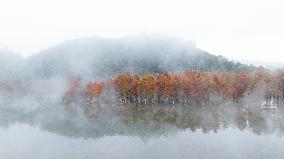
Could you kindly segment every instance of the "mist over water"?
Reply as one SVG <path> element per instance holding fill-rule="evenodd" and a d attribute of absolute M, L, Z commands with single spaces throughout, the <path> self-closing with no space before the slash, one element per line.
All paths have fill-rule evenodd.
<path fill-rule="evenodd" d="M 112 99 L 107 102 L 100 102 L 87 107 L 80 102 L 67 105 L 63 102 L 64 96 L 69 86 L 70 79 L 77 78 L 83 85 L 90 81 L 100 81 L 111 79 L 114 75 L 125 72 L 138 73 L 160 73 L 166 71 L 174 73 L 179 73 L 187 69 L 225 72 L 233 70 L 237 72 L 244 71 L 249 72 L 254 71 L 255 67 L 228 60 L 224 57 L 212 55 L 195 47 L 193 43 L 180 39 L 165 37 L 127 37 L 129 38 L 115 39 L 89 38 L 70 41 L 44 50 L 38 54 L 24 59 L 17 56 L 7 50 L 0 50 L 0 61 L 2 66 L 0 76 L 0 158 L 7 159 L 16 159 L 20 157 L 33 159 L 66 158 L 70 159 L 95 158 L 243 158 L 281 158 L 284 146 L 282 140 L 284 125 L 283 110 L 264 111 L 256 107 L 251 107 L 245 104 L 249 99 L 258 100 L 254 94 L 239 105 L 229 104 L 193 106 L 189 105 L 185 106 L 179 105 L 136 106 L 118 102 L 114 89 L 107 89 L 99 100 Z"/>
<path fill-rule="evenodd" d="M 198 131 L 193 133 L 188 130 L 180 131 L 174 135 L 166 136 L 144 140 L 136 136 L 123 136 L 119 135 L 111 136 L 107 136 L 97 139 L 69 138 L 40 130 L 40 129 L 31 127 L 27 125 L 14 125 L 5 130 L 0 129 L 1 139 L 5 144 L 1 144 L 0 152 L 2 157 L 7 158 L 15 159 L 19 156 L 23 156 L 29 158 L 34 158 L 43 159 L 52 158 L 56 159 L 65 158 L 75 159 L 80 158 L 130 158 L 181 158 L 239 158 L 281 158 L 281 154 L 283 153 L 283 143 L 277 136 L 273 135 L 257 136 L 247 132 L 234 129 L 230 129 L 224 132 L 221 132 L 217 134 L 212 133 L 204 135 L 201 131 Z M 9 149 L 5 148 L 5 145 L 9 145 Z"/>
<path fill-rule="evenodd" d="M 40 159 L 55 158 L 67 158 L 73 159 L 82 158 L 173 158 L 251 158 L 282 158 L 284 143 L 282 142 L 283 126 L 283 120 L 282 115 L 278 115 L 271 112 L 260 112 L 253 110 L 232 108 L 215 108 L 211 109 L 205 108 L 185 108 L 179 111 L 162 108 L 137 110 L 133 108 L 127 108 L 118 106 L 119 109 L 115 108 L 115 112 L 109 112 L 109 110 L 101 110 L 97 116 L 90 117 L 82 116 L 82 114 L 67 113 L 49 109 L 37 111 L 37 114 L 33 113 L 25 113 L 1 109 L 0 146 L 0 153 L 3 158 L 16 159 L 20 156 L 27 158 L 36 158 Z"/>

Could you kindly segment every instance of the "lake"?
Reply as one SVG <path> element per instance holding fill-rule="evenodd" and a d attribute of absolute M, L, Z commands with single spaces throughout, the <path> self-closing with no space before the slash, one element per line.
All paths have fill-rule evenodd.
<path fill-rule="evenodd" d="M 284 150 L 283 132 L 284 122 L 281 111 L 264 111 L 257 109 L 238 107 L 227 108 L 221 107 L 207 108 L 209 107 L 195 108 L 171 108 L 167 107 L 153 108 L 144 108 L 122 107 L 114 108 L 113 110 L 101 108 L 92 113 L 78 112 L 67 112 L 54 106 L 30 111 L 17 110 L 10 108 L 2 108 L 0 112 L 1 119 L 0 136 L 0 159 L 16 159 L 20 158 L 37 159 L 78 159 L 93 158 L 108 159 L 115 158 L 122 159 L 129 158 L 134 159 L 153 158 L 170 159 L 175 158 L 179 159 L 192 158 L 234 158 L 238 159 L 251 158 L 259 159 L 263 158 L 283 158 Z"/>

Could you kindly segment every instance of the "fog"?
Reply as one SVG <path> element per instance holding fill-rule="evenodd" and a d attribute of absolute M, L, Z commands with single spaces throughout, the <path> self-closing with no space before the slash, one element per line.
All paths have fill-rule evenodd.
<path fill-rule="evenodd" d="M 63 92 L 66 87 L 66 83 L 70 77 L 74 76 L 79 78 L 83 81 L 90 81 L 94 80 L 98 81 L 111 78 L 115 74 L 126 72 L 148 73 L 173 72 L 181 72 L 187 69 L 198 69 L 206 71 L 222 71 L 241 70 L 252 71 L 256 67 L 240 64 L 240 63 L 228 60 L 225 57 L 212 55 L 198 48 L 190 41 L 186 41 L 180 38 L 161 35 L 146 35 L 142 36 L 135 36 L 116 39 L 94 38 L 89 38 L 77 39 L 69 41 L 47 48 L 36 54 L 27 58 L 22 58 L 11 51 L 4 49 L 0 50 L 1 73 L 0 71 L 1 92 L 3 95 L 5 89 L 13 89 L 8 97 L 16 101 L 22 98 L 35 98 L 27 101 L 32 101 L 39 100 L 44 103 L 44 100 L 56 100 L 61 98 Z M 20 89 L 8 88 L 10 87 L 16 87 Z M 6 95 L 1 98 L 7 98 Z"/>
<path fill-rule="evenodd" d="M 112 79 L 114 75 L 127 72 L 134 73 L 150 73 L 154 74 L 166 72 L 181 73 L 188 69 L 212 72 L 229 72 L 233 71 L 240 72 L 253 72 L 257 67 L 229 60 L 224 57 L 213 55 L 196 47 L 193 42 L 174 37 L 151 35 L 113 39 L 97 38 L 87 38 L 71 40 L 45 49 L 38 53 L 27 58 L 22 58 L 7 49 L 0 50 L 0 61 L 1 65 L 0 80 L 0 137 L 2 144 L 0 155 L 8 159 L 18 158 L 20 156 L 27 158 L 85 158 L 99 156 L 99 158 L 121 158 L 162 158 L 166 156 L 171 159 L 169 152 L 173 153 L 176 158 L 208 158 L 218 152 L 214 157 L 225 158 L 232 155 L 236 158 L 264 158 L 268 156 L 280 158 L 278 153 L 267 151 L 262 155 L 257 153 L 259 144 L 266 146 L 274 141 L 277 142 L 275 151 L 279 152 L 283 144 L 276 140 L 283 135 L 282 127 L 283 114 L 276 112 L 263 113 L 258 109 L 251 108 L 242 103 L 238 105 L 233 104 L 228 108 L 230 104 L 207 107 L 152 106 L 136 107 L 119 103 L 113 88 L 104 91 L 100 101 L 106 98 L 113 100 L 94 104 L 84 109 L 84 102 L 73 103 L 67 106 L 63 99 L 70 85 L 70 79 L 76 78 L 83 84 L 92 81 L 103 81 Z M 243 101 L 258 100 L 251 97 L 257 96 L 253 94 Z M 226 146 L 234 144 L 239 145 L 231 149 Z M 244 150 L 245 140 L 251 141 Z M 122 154 L 118 149 L 125 144 Z M 2 145 L 13 145 L 8 148 Z M 107 147 L 112 153 L 107 153 Z M 236 137 L 231 140 L 231 136 Z M 56 148 L 51 146 L 56 144 Z"/>
<path fill-rule="evenodd" d="M 16 69 L 27 76 L 35 77 L 64 76 L 71 74 L 79 75 L 83 78 L 86 78 L 90 76 L 108 75 L 120 72 L 146 72 L 150 69 L 154 69 L 154 71 L 183 71 L 187 68 L 220 71 L 227 71 L 231 68 L 227 68 L 223 63 L 232 63 L 233 67 L 240 69 L 244 66 L 236 62 L 228 60 L 225 57 L 212 55 L 196 47 L 193 42 L 184 40 L 180 38 L 161 35 L 142 35 L 140 36 L 128 37 L 116 39 L 98 38 L 87 38 L 71 40 L 45 49 L 38 53 L 25 59 L 21 59 L 20 57 L 13 57 L 9 51 L 1 51 L 3 56 L 1 59 L 7 58 L 9 64 L 4 64 L 7 66 L 13 64 L 8 69 Z M 13 62 L 18 64 L 16 66 Z M 254 69 L 252 67 L 248 69 Z"/>
<path fill-rule="evenodd" d="M 222 72 L 233 71 L 253 71 L 255 67 L 228 60 L 225 57 L 212 55 L 196 47 L 193 42 L 184 40 L 177 37 L 171 37 L 164 35 L 143 35 L 113 39 L 109 39 L 94 37 L 73 40 L 65 42 L 43 50 L 37 54 L 27 58 L 22 58 L 7 49 L 0 50 L 1 71 L 0 82 L 0 96 L 1 110 L 5 114 L 5 110 L 14 112 L 12 116 L 16 118 L 16 121 L 21 121 L 20 119 L 30 120 L 39 125 L 43 125 L 46 123 L 58 122 L 55 120 L 77 120 L 75 117 L 71 117 L 73 112 L 70 113 L 64 105 L 63 98 L 69 86 L 70 78 L 77 77 L 83 84 L 90 81 L 100 81 L 112 79 L 113 75 L 126 72 L 139 73 L 152 73 L 173 72 L 178 73 L 190 69 L 197 69 L 207 71 L 218 71 Z M 113 89 L 109 89 L 103 93 L 103 98 L 115 99 L 112 102 L 100 103 L 102 109 L 108 109 L 107 114 L 113 116 L 113 109 L 120 103 L 114 102 L 117 97 Z M 83 112 L 84 110 L 77 109 L 75 114 L 77 113 L 78 120 L 83 122 L 88 119 Z M 81 106 L 75 106 L 76 109 Z M 9 119 L 9 113 L 6 117 Z M 80 105 L 81 103 L 75 103 Z M 256 99 L 249 97 L 251 99 Z"/>
<path fill-rule="evenodd" d="M 1 64 L 0 81 L 1 102 L 1 106 L 16 107 L 25 111 L 33 110 L 39 107 L 46 107 L 46 105 L 59 105 L 68 86 L 68 81 L 70 77 L 74 77 L 79 78 L 82 82 L 95 81 L 100 81 L 112 78 L 113 75 L 126 72 L 141 73 L 181 72 L 187 69 L 198 69 L 206 71 L 223 71 L 239 70 L 252 71 L 256 67 L 240 64 L 240 63 L 228 60 L 225 57 L 212 55 L 196 47 L 193 42 L 184 40 L 180 38 L 163 35 L 144 35 L 140 36 L 135 36 L 116 39 L 109 39 L 94 37 L 72 40 L 47 48 L 36 54 L 27 58 L 22 58 L 11 51 L 4 49 L 0 50 L 0 60 Z M 115 94 L 108 94 L 114 97 Z"/>
<path fill-rule="evenodd" d="M 215 113 L 223 115 L 222 119 L 218 114 L 216 118 L 205 110 L 202 111 L 203 115 L 198 111 L 193 111 L 188 117 L 193 119 L 181 120 L 184 124 L 191 122 L 190 128 L 177 128 L 180 119 L 178 119 L 176 123 L 168 124 L 163 123 L 172 115 L 156 115 L 160 121 L 154 120 L 149 116 L 143 119 L 141 115 L 143 116 L 150 113 L 136 113 L 132 115 L 133 111 L 123 111 L 123 120 L 113 116 L 107 116 L 103 115 L 98 118 L 88 119 L 82 116 L 71 114 L 56 113 L 50 110 L 38 111 L 38 115 L 34 114 L 29 114 L 25 117 L 20 117 L 18 122 L 12 124 L 11 121 L 16 118 L 17 114 L 16 112 L 3 113 L 2 108 L 1 117 L 0 138 L 2 143 L 0 151 L 1 157 L 12 159 L 22 156 L 29 158 L 37 158 L 41 159 L 54 158 L 69 158 L 73 159 L 80 158 L 91 158 L 95 157 L 104 158 L 190 158 L 251 158 L 282 158 L 283 146 L 282 137 L 283 131 L 270 131 L 271 127 L 268 126 L 262 115 L 234 115 L 235 111 L 230 110 L 229 112 L 225 113 L 218 109 Z M 9 124 L 5 126 L 3 125 L 5 120 L 10 120 Z M 178 115 L 177 118 L 184 118 L 186 115 L 182 116 Z M 239 124 L 234 126 L 234 120 Z M 246 128 L 247 121 L 249 123 Z"/>
<path fill-rule="evenodd" d="M 271 158 L 280 159 L 283 151 L 283 142 L 281 142 L 277 136 L 273 135 L 261 136 L 261 137 L 251 134 L 233 129 L 217 134 L 211 134 L 205 135 L 199 131 L 193 133 L 187 130 L 178 133 L 174 135 L 154 138 L 145 142 L 139 138 L 134 136 L 106 136 L 97 140 L 89 139 L 70 139 L 63 136 L 58 136 L 41 130 L 36 128 L 32 128 L 27 125 L 14 125 L 5 132 L 0 131 L 0 140 L 10 146 L 8 150 L 5 146 L 5 144 L 1 144 L 0 148 L 0 153 L 3 158 L 16 159 L 20 156 L 24 156 L 28 158 L 46 159 L 49 158 L 59 159 L 64 158 L 74 159 L 83 158 L 103 158 L 101 159 L 114 158 L 120 159 L 127 158 L 132 158 L 136 159 L 145 158 L 170 158 L 176 158 L 180 159 L 187 158 L 222 158 L 241 158 L 245 159 L 252 158 Z M 13 149 L 14 153 L 10 153 L 9 149 Z M 20 145 L 26 145 L 23 147 Z"/>

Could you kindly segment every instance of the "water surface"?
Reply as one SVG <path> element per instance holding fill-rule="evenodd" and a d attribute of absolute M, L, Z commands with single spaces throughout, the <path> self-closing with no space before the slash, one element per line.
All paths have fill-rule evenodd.
<path fill-rule="evenodd" d="M 191 108 L 175 109 L 177 108 L 143 109 L 124 108 L 122 109 L 116 109 L 115 112 L 105 112 L 100 110 L 95 116 L 89 116 L 83 113 L 66 113 L 60 114 L 58 110 L 46 109 L 46 111 L 38 110 L 37 113 L 33 112 L 24 112 L 6 109 L 1 109 L 0 146 L 0 157 L 4 159 L 16 159 L 20 158 L 39 159 L 74 159 L 95 158 L 108 159 L 115 158 L 122 159 L 129 158 L 134 159 L 153 158 L 170 159 L 175 158 L 179 159 L 192 158 L 227 158 L 250 159 L 283 158 L 284 150 L 283 132 L 282 125 L 283 125 L 281 113 L 273 112 L 265 112 L 258 110 L 243 108 Z"/>

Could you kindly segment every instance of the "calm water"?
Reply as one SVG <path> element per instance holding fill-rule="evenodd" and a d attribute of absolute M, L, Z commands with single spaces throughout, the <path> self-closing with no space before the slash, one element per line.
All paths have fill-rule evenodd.
<path fill-rule="evenodd" d="M 134 159 L 153 158 L 161 158 L 165 159 L 180 158 L 237 158 L 241 159 L 248 158 L 262 159 L 271 158 L 284 158 L 284 142 L 283 133 L 284 123 L 280 112 L 261 111 L 257 109 L 239 108 L 145 108 L 138 109 L 130 108 L 121 108 L 108 111 L 102 109 L 98 109 L 91 113 L 77 112 L 69 112 L 54 107 L 28 111 L 23 111 L 4 108 L 0 110 L 1 127 L 0 128 L 0 159 L 17 159 L 21 158 L 36 159 L 73 159 L 96 158 L 106 159 L 115 158 L 123 159 L 128 158 Z"/>

